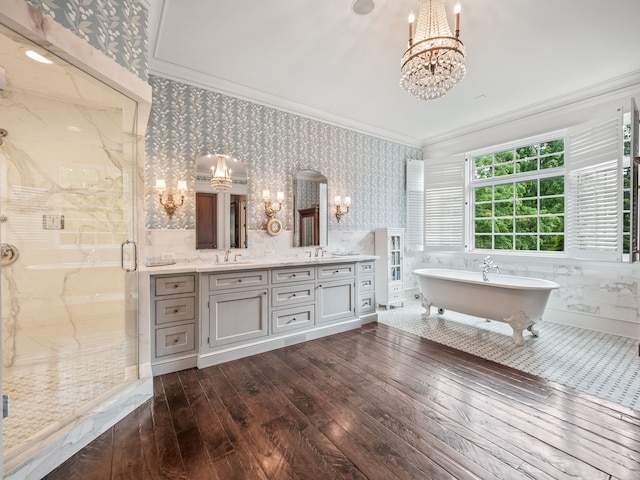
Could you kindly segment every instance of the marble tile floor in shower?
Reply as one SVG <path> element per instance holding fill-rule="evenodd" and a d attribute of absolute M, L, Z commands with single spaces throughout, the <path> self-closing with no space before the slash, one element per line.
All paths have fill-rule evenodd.
<path fill-rule="evenodd" d="M 3 394 L 9 396 L 9 416 L 3 421 L 3 445 L 5 458 L 20 450 L 25 446 L 59 428 L 59 420 L 72 418 L 90 402 L 102 396 L 125 380 L 124 347 L 122 343 L 114 345 L 85 346 L 82 351 L 71 354 L 61 354 L 55 362 L 49 361 L 13 369 L 5 369 L 3 381 Z"/>
<path fill-rule="evenodd" d="M 440 316 L 432 306 L 430 318 L 423 320 L 420 315 L 425 311 L 418 300 L 406 302 L 404 307 L 378 310 L 379 322 L 477 356 L 533 374 L 640 411 L 640 358 L 638 354 L 638 340 L 542 321 L 535 323 L 540 336 L 536 338 L 525 332 L 525 344 L 521 348 L 513 343 L 511 326 L 502 322 L 492 321 L 448 311 Z"/>

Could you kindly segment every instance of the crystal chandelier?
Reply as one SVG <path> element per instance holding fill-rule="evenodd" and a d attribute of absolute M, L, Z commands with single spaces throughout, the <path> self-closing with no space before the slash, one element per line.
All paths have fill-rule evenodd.
<path fill-rule="evenodd" d="M 455 5 L 455 36 L 451 36 L 451 31 L 448 24 L 443 0 L 419 0 L 419 8 L 417 24 L 414 37 L 414 17 L 412 13 L 409 17 L 409 45 L 401 60 L 401 76 L 400 85 L 405 91 L 421 100 L 431 100 L 441 97 L 465 76 L 466 68 L 464 61 L 465 52 L 463 43 L 459 40 L 459 24 L 460 4 Z"/>
<path fill-rule="evenodd" d="M 211 183 L 212 188 L 218 191 L 226 191 L 232 186 L 231 171 L 226 165 L 226 160 L 230 158 L 228 155 L 216 154 L 217 159 L 217 163 L 215 167 L 211 167 L 212 172 Z"/>

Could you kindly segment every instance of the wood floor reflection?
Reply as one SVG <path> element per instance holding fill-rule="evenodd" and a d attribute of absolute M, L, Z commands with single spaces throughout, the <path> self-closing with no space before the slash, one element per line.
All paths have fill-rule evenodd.
<path fill-rule="evenodd" d="M 589 395 L 380 324 L 373 324 L 356 330 L 200 370 L 192 369 L 155 378 L 154 398 L 113 427 L 45 478 L 50 479 L 323 479 L 609 479 L 640 479 L 640 413 Z"/>

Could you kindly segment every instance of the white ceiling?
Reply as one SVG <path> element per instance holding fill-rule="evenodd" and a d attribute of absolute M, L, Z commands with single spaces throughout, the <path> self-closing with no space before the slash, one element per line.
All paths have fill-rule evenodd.
<path fill-rule="evenodd" d="M 419 146 L 450 138 L 454 132 L 472 131 L 496 122 L 500 118 L 516 118 L 521 112 L 530 114 L 616 88 L 640 83 L 640 27 L 640 0 L 460 0 L 462 6 L 460 36 L 467 49 L 467 76 L 443 98 L 421 102 L 399 88 L 400 58 L 406 47 L 408 34 L 407 14 L 417 11 L 417 0 L 374 0 L 376 6 L 369 15 L 356 15 L 352 10 L 353 0 L 151 0 L 149 23 L 149 67 L 152 74 L 181 81 L 403 143 Z M 452 25 L 454 0 L 444 0 Z"/>

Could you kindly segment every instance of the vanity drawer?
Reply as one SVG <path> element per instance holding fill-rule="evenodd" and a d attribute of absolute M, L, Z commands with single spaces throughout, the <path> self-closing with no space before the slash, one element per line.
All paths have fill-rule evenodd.
<path fill-rule="evenodd" d="M 182 276 L 160 277 L 155 277 L 155 295 L 158 296 L 187 293 L 191 293 L 195 292 L 195 275 L 180 275 Z"/>
<path fill-rule="evenodd" d="M 272 333 L 278 333 L 297 329 L 314 325 L 315 321 L 315 309 L 314 305 L 299 305 L 301 306 L 274 311 L 271 313 Z"/>
<path fill-rule="evenodd" d="M 183 325 L 156 329 L 156 347 L 155 356 L 160 357 L 189 351 L 195 349 L 194 328 L 194 324 Z"/>
<path fill-rule="evenodd" d="M 194 295 L 189 297 L 183 297 L 160 300 L 156 300 L 156 305 L 155 316 L 156 324 L 162 324 L 172 322 L 191 320 L 195 320 L 195 299 Z"/>
<path fill-rule="evenodd" d="M 389 286 L 389 294 L 390 296 L 395 293 L 402 293 L 403 288 L 403 284 L 401 282 L 398 282 L 394 283 L 390 283 Z"/>
<path fill-rule="evenodd" d="M 360 275 L 358 280 L 358 284 L 359 292 L 366 292 L 374 290 L 374 276 L 372 275 Z"/>
<path fill-rule="evenodd" d="M 358 304 L 359 311 L 359 315 L 375 312 L 375 292 L 369 292 L 371 293 L 359 295 L 359 306 Z"/>
<path fill-rule="evenodd" d="M 360 262 L 359 265 L 359 273 L 362 274 L 373 274 L 375 270 L 375 261 L 371 260 L 373 261 L 368 261 Z"/>
<path fill-rule="evenodd" d="M 297 281 L 307 281 L 315 279 L 315 267 L 311 266 L 307 266 L 303 267 L 298 267 L 279 269 L 275 269 L 271 271 L 271 283 L 276 284 Z"/>
<path fill-rule="evenodd" d="M 322 280 L 331 279 L 343 278 L 345 277 L 354 276 L 355 272 L 355 264 L 351 263 L 352 264 L 346 263 L 348 264 L 339 264 L 319 266 L 317 268 L 317 278 Z"/>
<path fill-rule="evenodd" d="M 222 273 L 217 273 L 209 274 L 209 290 L 211 291 L 224 289 L 263 286 L 268 284 L 268 278 L 269 270 L 258 270 L 256 271 L 246 271 Z"/>
<path fill-rule="evenodd" d="M 271 306 L 275 308 L 276 307 L 286 306 L 294 304 L 307 303 L 315 302 L 315 283 L 304 283 L 300 284 L 296 283 L 297 284 L 275 287 L 271 287 Z"/>

